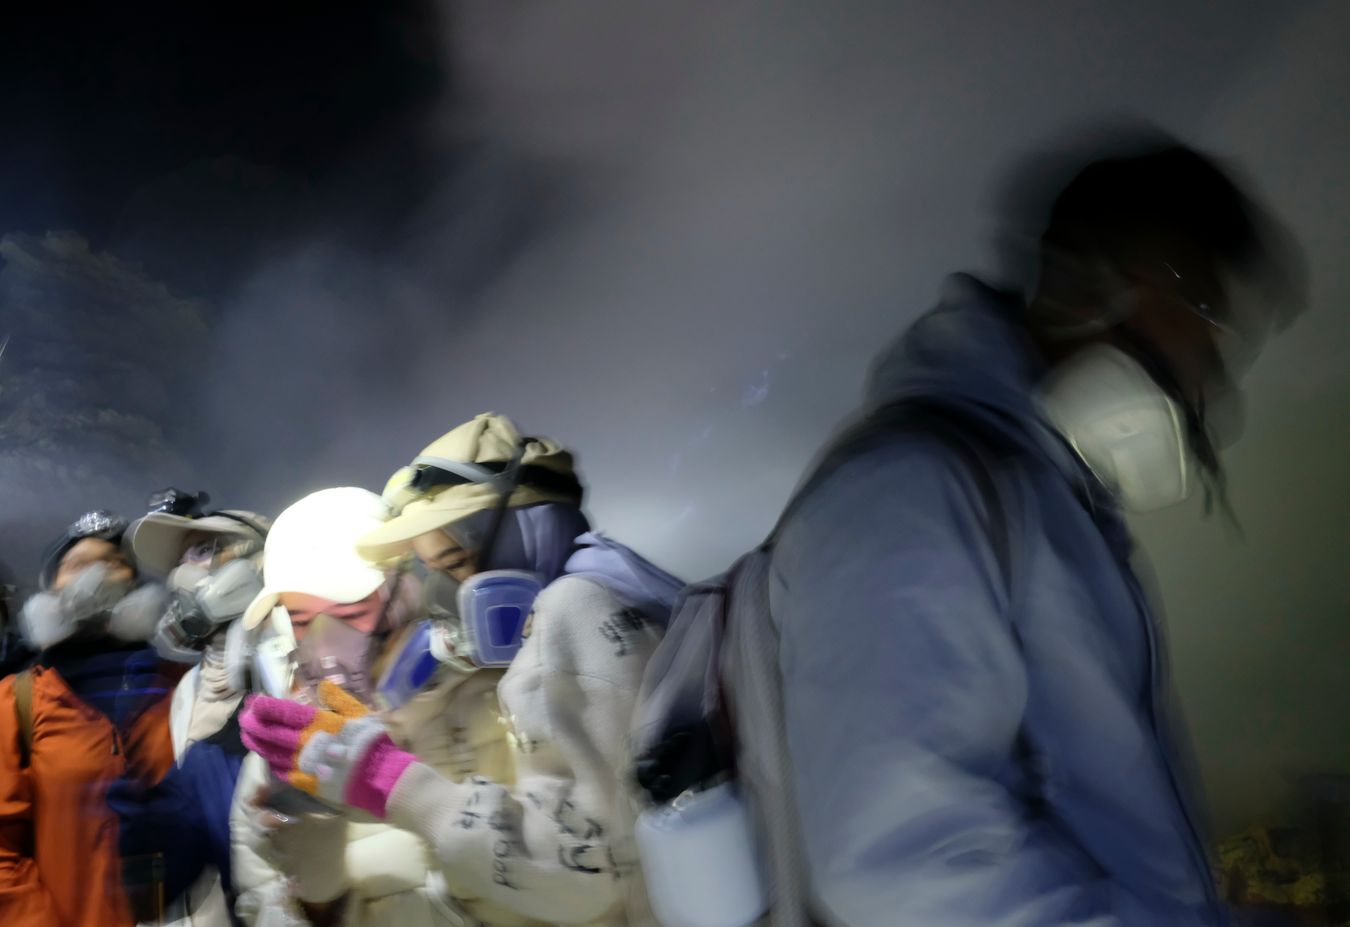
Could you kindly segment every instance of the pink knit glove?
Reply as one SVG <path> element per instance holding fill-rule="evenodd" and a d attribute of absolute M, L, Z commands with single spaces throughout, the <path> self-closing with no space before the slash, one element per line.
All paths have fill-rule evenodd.
<path fill-rule="evenodd" d="M 395 746 L 376 717 L 356 699 L 331 682 L 323 681 L 319 687 L 320 708 L 288 700 L 256 695 L 250 697 L 239 720 L 243 742 L 264 759 L 277 779 L 333 805 L 357 808 L 384 819 L 390 794 L 415 757 Z"/>

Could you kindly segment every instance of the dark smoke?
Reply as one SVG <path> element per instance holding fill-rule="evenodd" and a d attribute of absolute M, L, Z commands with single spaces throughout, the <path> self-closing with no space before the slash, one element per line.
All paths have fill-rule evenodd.
<path fill-rule="evenodd" d="M 1315 284 L 1310 317 L 1257 368 L 1250 438 L 1233 460 L 1233 494 L 1252 541 L 1238 552 L 1180 511 L 1141 525 L 1172 604 L 1176 666 L 1222 824 L 1238 824 L 1279 805 L 1283 768 L 1345 768 L 1350 757 L 1315 723 L 1264 724 L 1350 701 L 1342 671 L 1326 662 L 1345 649 L 1343 558 L 1345 444 L 1345 222 L 1350 200 L 1339 158 L 1348 140 L 1343 6 L 1142 2 L 1123 8 L 1053 2 L 776 4 L 498 3 L 363 4 L 304 18 L 319 5 L 292 4 L 264 29 L 245 11 L 196 19 L 181 6 L 153 30 L 118 9 L 60 26 L 67 47 L 94 62 L 73 85 L 35 52 L 0 57 L 17 92 L 4 100 L 0 213 L 31 245 L 69 227 L 91 243 L 85 261 L 169 285 L 116 334 L 135 343 L 104 366 L 150 371 L 155 386 L 122 374 L 58 414 L 97 420 L 93 405 L 136 411 L 149 424 L 87 436 L 108 493 L 128 507 L 164 479 L 208 489 L 220 502 L 273 513 L 305 491 L 345 482 L 379 488 L 389 472 L 446 429 L 487 408 L 576 447 L 597 523 L 691 578 L 717 570 L 764 533 L 817 443 L 854 403 L 872 353 L 934 300 L 945 272 L 996 266 L 987 194 L 1009 160 L 1086 119 L 1125 112 L 1244 161 L 1308 246 Z M 75 515 L 92 489 L 25 479 L 5 480 L 5 557 L 32 556 L 41 512 L 44 532 Z M 7 355 L 0 362 L 4 409 L 33 408 L 68 364 Z M 201 305 L 207 331 L 169 349 L 139 342 L 177 305 Z M 110 300 L 75 289 L 46 303 L 69 307 L 60 351 L 88 351 L 73 321 Z M 31 415 L 32 442 L 3 440 L 51 473 L 64 454 Z M 1 337 L 15 307 L 37 306 L 6 263 Z M 139 398 L 159 390 L 172 411 L 159 420 Z M 99 53 L 110 31 L 129 36 L 119 56 Z"/>

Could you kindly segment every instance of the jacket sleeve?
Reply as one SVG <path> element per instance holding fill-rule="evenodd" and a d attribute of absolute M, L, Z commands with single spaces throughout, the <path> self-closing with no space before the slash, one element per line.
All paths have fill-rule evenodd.
<path fill-rule="evenodd" d="M 0 681 L 0 923 L 17 927 L 33 927 L 56 923 L 58 918 L 46 889 L 42 883 L 35 860 L 31 858 L 34 822 L 31 776 L 29 769 L 20 768 L 18 724 L 13 686 L 15 676 Z"/>
<path fill-rule="evenodd" d="M 1006 591 L 982 494 L 963 459 L 934 439 L 909 435 L 873 449 L 842 466 L 805 500 L 780 534 L 769 585 L 773 612 L 780 629 L 785 721 L 814 899 L 840 924 L 855 927 L 923 924 L 1045 927 L 1056 925 L 1116 926 L 1109 885 L 1094 862 L 1048 815 L 1040 816 L 1006 784 L 1016 780 L 1018 741 L 1028 688 L 1025 665 L 1006 613 Z"/>
<path fill-rule="evenodd" d="M 191 784 L 178 768 L 173 768 L 158 784 L 148 788 L 134 780 L 120 779 L 110 785 L 107 795 L 108 807 L 119 817 L 118 846 L 124 860 L 161 855 L 165 863 L 164 878 L 165 901 L 171 904 L 177 901 L 191 886 L 208 864 L 208 843 L 200 807 L 191 793 Z"/>
<path fill-rule="evenodd" d="M 584 579 L 564 578 L 549 586 L 535 604 L 531 634 L 501 684 L 502 704 L 516 749 L 517 782 L 511 786 L 476 778 L 458 784 L 419 763 L 411 766 L 390 797 L 389 821 L 424 836 L 444 869 L 446 881 L 454 894 L 480 899 L 526 917 L 557 924 L 581 924 L 622 914 L 632 825 L 623 810 L 626 741 L 643 669 L 654 642 L 640 621 L 600 585 Z"/>

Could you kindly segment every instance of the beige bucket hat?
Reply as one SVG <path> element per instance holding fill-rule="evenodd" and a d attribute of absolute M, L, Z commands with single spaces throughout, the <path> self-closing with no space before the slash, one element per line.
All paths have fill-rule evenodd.
<path fill-rule="evenodd" d="M 523 437 L 510 419 L 495 413 L 484 413 L 448 432 L 426 447 L 410 464 L 395 472 L 385 487 L 384 498 L 396 516 L 358 540 L 357 551 L 372 562 L 384 562 L 408 552 L 414 538 L 500 504 L 502 492 L 511 491 L 507 505 L 517 507 L 547 502 L 580 504 L 583 490 L 575 477 L 572 454 L 556 442 L 546 438 Z"/>
<path fill-rule="evenodd" d="M 238 510 L 227 511 L 194 518 L 159 512 L 151 513 L 132 523 L 125 536 L 124 544 L 129 547 L 139 569 L 143 569 L 151 575 L 163 578 L 179 564 L 188 536 L 194 533 L 232 537 L 263 543 L 269 527 L 269 520 L 256 513 Z"/>

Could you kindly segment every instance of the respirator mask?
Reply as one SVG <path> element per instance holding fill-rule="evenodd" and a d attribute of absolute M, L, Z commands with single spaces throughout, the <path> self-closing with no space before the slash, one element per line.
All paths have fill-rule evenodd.
<path fill-rule="evenodd" d="M 504 668 L 511 664 L 523 644 L 527 620 L 543 585 L 539 575 L 523 571 L 497 570 L 477 574 L 462 583 L 435 571 L 423 583 L 424 611 L 430 618 L 419 623 L 390 662 L 379 683 L 377 693 L 379 704 L 388 711 L 398 709 L 440 680 L 442 666 L 464 674 L 483 668 Z"/>
<path fill-rule="evenodd" d="M 373 705 L 374 687 L 369 673 L 381 635 L 363 632 L 342 619 L 321 613 L 311 621 L 293 654 L 294 677 L 305 700 L 317 705 L 317 692 L 320 681 L 331 682 L 367 705 Z"/>
<path fill-rule="evenodd" d="M 151 639 L 167 602 L 168 592 L 157 584 L 145 584 L 134 588 L 131 584 L 107 579 L 107 565 L 95 563 L 83 571 L 58 593 L 40 592 L 31 597 L 20 612 L 18 624 L 23 637 L 35 650 L 42 650 L 71 639 L 105 637 L 127 643 L 140 643 Z"/>
<path fill-rule="evenodd" d="M 1168 360 L 1152 342 L 1124 323 L 1136 311 L 1132 291 L 1123 284 L 1105 288 L 1115 294 L 1095 318 L 1038 320 L 1037 327 L 1053 338 L 1106 336 L 1074 354 L 1050 372 L 1042 385 L 1042 408 L 1049 419 L 1103 484 L 1113 491 L 1126 511 L 1148 512 L 1182 502 L 1198 483 L 1205 490 L 1205 514 L 1217 503 L 1233 526 L 1238 525 L 1227 499 L 1226 482 L 1219 451 L 1235 442 L 1243 429 L 1244 405 L 1236 382 L 1252 365 L 1267 334 L 1251 295 L 1231 276 L 1222 282 L 1230 302 L 1216 309 L 1201 292 L 1191 292 L 1191 281 L 1164 260 L 1151 283 L 1154 291 L 1210 326 L 1217 363 L 1210 381 L 1190 399 Z M 1120 273 L 1109 267 L 1096 267 L 1099 279 L 1124 280 Z"/>
<path fill-rule="evenodd" d="M 1117 496 L 1123 508 L 1130 511 L 1148 512 L 1178 503 L 1187 498 L 1194 484 L 1196 464 L 1188 443 L 1183 411 L 1132 356 L 1110 345 L 1096 344 L 1073 355 L 1051 372 L 1044 383 L 1042 404 L 1046 416 L 1098 479 Z"/>
<path fill-rule="evenodd" d="M 197 562 L 187 562 L 171 571 L 167 581 L 171 596 L 168 607 L 158 624 L 154 636 L 155 648 L 164 658 L 185 663 L 194 663 L 220 629 L 237 619 L 263 587 L 262 576 L 250 560 L 231 560 L 212 572 Z"/>
<path fill-rule="evenodd" d="M 315 704 L 319 682 L 326 681 L 333 683 L 368 706 L 375 707 L 375 681 L 372 677 L 372 667 L 389 635 L 394 622 L 402 622 L 398 615 L 404 606 L 400 576 L 389 580 L 380 588 L 381 612 L 371 631 L 362 631 L 351 621 L 325 613 L 318 614 L 310 621 L 291 658 L 295 680 L 303 698 Z"/>
<path fill-rule="evenodd" d="M 247 665 L 251 667 L 252 682 L 255 690 L 274 698 L 291 698 L 295 669 L 292 657 L 296 649 L 296 643 L 288 614 L 282 606 L 275 606 L 268 618 L 253 633 L 251 639 L 245 639 L 241 649 L 247 658 Z M 243 628 L 241 621 L 234 628 Z"/>

